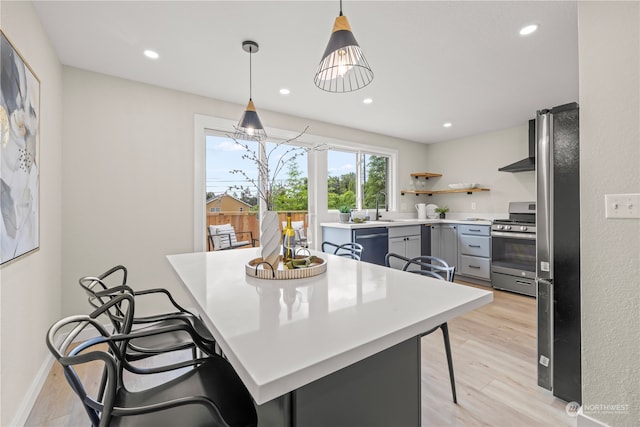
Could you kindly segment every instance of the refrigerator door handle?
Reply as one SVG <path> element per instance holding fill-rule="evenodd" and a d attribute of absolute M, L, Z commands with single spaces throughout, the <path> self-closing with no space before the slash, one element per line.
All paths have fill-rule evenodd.
<path fill-rule="evenodd" d="M 551 238 L 553 231 L 553 226 L 551 213 L 553 208 L 552 203 L 553 182 L 551 157 L 552 151 L 552 116 L 548 110 L 537 111 L 536 120 L 536 188 L 537 195 L 536 212 L 537 242 L 536 259 L 536 276 L 545 279 L 553 279 L 553 266 L 550 261 L 554 258 Z"/>

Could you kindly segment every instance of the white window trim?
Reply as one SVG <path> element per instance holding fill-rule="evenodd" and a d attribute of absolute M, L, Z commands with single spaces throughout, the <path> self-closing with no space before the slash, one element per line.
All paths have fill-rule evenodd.
<path fill-rule="evenodd" d="M 194 250 L 200 252 L 206 251 L 206 237 L 204 232 L 206 221 L 206 201 L 203 196 L 206 190 L 206 136 L 209 130 L 225 133 L 232 133 L 236 122 L 231 120 L 199 114 L 194 114 Z M 308 198 L 309 226 L 312 230 L 313 235 L 320 236 L 318 223 L 334 220 L 335 211 L 329 212 L 327 204 L 327 152 L 323 150 L 309 150 L 308 155 Z M 300 145 L 314 146 L 323 145 L 331 149 L 353 151 L 362 151 L 372 154 L 379 154 L 389 156 L 388 185 L 388 205 L 391 212 L 397 210 L 398 180 L 397 176 L 398 150 L 380 146 L 364 144 L 306 133 L 294 142 Z M 273 139 L 282 140 L 292 139 L 297 136 L 300 132 L 275 128 L 266 127 L 267 134 Z"/>

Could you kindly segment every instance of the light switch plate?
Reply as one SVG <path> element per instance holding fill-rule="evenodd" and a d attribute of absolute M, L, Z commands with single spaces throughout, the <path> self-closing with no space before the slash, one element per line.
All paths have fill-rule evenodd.
<path fill-rule="evenodd" d="M 605 217 L 611 219 L 619 219 L 640 218 L 640 193 L 633 193 L 629 194 L 609 194 L 605 195 Z"/>

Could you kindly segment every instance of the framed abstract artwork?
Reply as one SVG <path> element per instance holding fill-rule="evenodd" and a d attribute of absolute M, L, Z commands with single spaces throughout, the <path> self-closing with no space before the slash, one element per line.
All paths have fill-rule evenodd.
<path fill-rule="evenodd" d="M 39 248 L 39 142 L 40 96 L 40 81 L 28 64 L 1 30 L 0 53 L 0 264 L 4 264 Z"/>

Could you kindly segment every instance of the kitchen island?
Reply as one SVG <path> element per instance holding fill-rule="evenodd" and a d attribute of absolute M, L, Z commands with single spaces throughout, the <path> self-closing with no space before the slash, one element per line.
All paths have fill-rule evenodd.
<path fill-rule="evenodd" d="M 327 261 L 327 272 L 311 278 L 281 281 L 258 279 L 245 274 L 245 263 L 259 256 L 259 247 L 215 252 L 172 255 L 168 258 L 202 317 L 256 402 L 261 426 L 314 425 L 386 426 L 391 425 L 420 425 L 421 398 L 420 393 L 420 334 L 442 323 L 492 301 L 492 293 L 482 290 L 318 252 L 313 252 Z"/>

